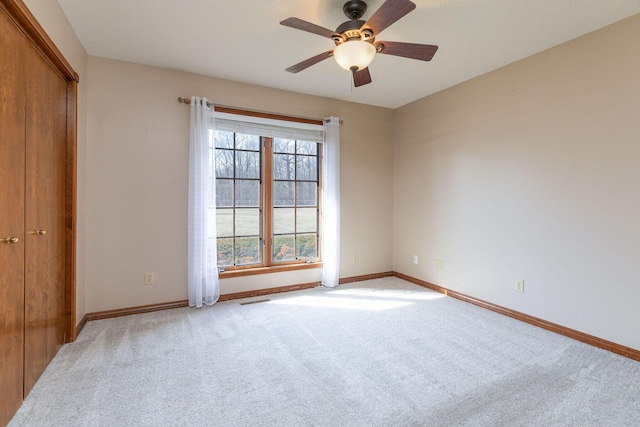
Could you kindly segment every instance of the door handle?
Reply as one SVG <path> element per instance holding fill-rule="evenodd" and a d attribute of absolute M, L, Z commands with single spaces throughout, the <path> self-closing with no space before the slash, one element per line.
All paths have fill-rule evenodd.
<path fill-rule="evenodd" d="M 39 235 L 46 235 L 47 233 L 47 231 L 45 230 L 36 230 L 36 234 Z"/>
<path fill-rule="evenodd" d="M 8 237 L 4 239 L 5 243 L 14 244 L 19 242 L 19 238 L 17 237 Z"/>

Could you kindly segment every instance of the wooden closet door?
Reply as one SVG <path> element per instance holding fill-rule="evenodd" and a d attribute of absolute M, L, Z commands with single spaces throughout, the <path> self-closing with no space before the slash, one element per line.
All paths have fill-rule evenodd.
<path fill-rule="evenodd" d="M 24 367 L 24 391 L 25 397 L 64 342 L 65 310 L 65 224 L 66 98 L 66 83 L 32 47 L 25 55 L 26 75 L 26 167 L 25 177 L 26 187 L 25 234 L 25 344 Z"/>
<path fill-rule="evenodd" d="M 25 146 L 24 142 L 25 126 L 24 64 L 21 51 L 27 46 L 23 37 L 9 20 L 4 12 L 0 11 L 0 92 L 0 425 L 6 425 L 21 404 L 23 395 L 24 271 L 24 175 Z M 8 237 L 19 238 L 17 243 L 9 243 L 4 240 Z"/>

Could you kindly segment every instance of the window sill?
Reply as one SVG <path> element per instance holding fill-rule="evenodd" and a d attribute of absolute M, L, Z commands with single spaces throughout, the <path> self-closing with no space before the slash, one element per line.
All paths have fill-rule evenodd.
<path fill-rule="evenodd" d="M 219 273 L 219 278 L 222 279 L 246 276 L 266 274 L 284 272 L 302 270 L 321 268 L 323 264 L 321 261 L 311 263 L 306 263 L 294 264 L 280 265 L 265 267 L 246 268 L 231 270 L 227 270 L 223 272 Z"/>

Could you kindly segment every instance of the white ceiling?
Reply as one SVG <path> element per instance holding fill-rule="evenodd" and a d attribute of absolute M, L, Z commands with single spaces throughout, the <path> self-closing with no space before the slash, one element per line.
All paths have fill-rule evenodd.
<path fill-rule="evenodd" d="M 330 39 L 279 25 L 280 21 L 293 16 L 333 30 L 347 19 L 342 12 L 342 0 L 58 0 L 89 55 L 104 57 L 186 71 L 199 74 L 372 105 L 395 108 L 564 42 L 640 12 L 640 0 L 413 0 L 418 7 L 377 36 L 378 41 L 397 41 L 439 45 L 439 50 L 430 63 L 387 55 L 378 55 L 370 67 L 373 83 L 353 89 L 350 72 L 343 70 L 330 58 L 297 74 L 285 72 L 285 68 L 334 47 Z M 369 0 L 365 21 L 384 1 Z"/>

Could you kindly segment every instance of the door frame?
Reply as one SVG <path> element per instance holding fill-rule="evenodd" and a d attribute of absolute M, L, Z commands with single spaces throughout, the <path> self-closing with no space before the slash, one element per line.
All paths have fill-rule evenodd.
<path fill-rule="evenodd" d="M 26 6 L 22 0 L 0 0 L 0 7 L 36 49 L 50 65 L 67 83 L 66 102 L 66 161 L 65 206 L 65 311 L 64 339 L 65 343 L 73 342 L 76 338 L 76 221 L 77 189 L 77 86 L 80 78 Z"/>

